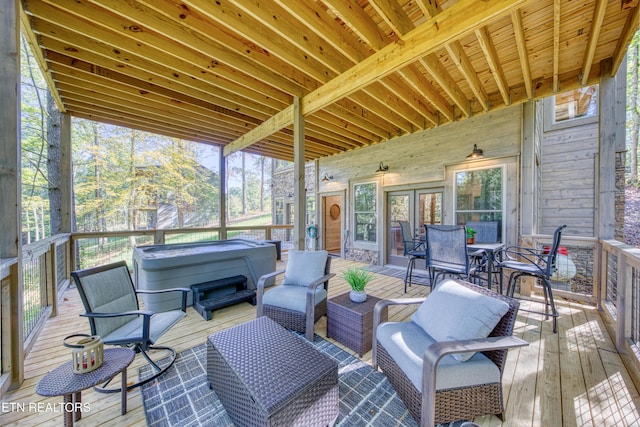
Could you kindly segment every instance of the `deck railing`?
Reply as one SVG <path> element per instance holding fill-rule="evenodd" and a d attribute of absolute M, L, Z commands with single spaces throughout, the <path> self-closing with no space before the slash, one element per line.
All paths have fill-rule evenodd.
<path fill-rule="evenodd" d="M 614 329 L 616 345 L 619 350 L 631 355 L 636 355 L 630 359 L 636 362 L 640 359 L 640 249 L 612 240 L 602 241 L 602 264 L 601 281 L 603 289 L 603 311 Z M 640 362 L 636 365 L 640 369 Z"/>
<path fill-rule="evenodd" d="M 1 314 L 2 332 L 16 329 L 14 319 L 19 319 L 22 332 L 22 351 L 27 353 L 40 324 L 50 316 L 56 316 L 58 293 L 69 283 L 70 271 L 121 260 L 132 261 L 133 247 L 148 244 L 181 243 L 228 238 L 241 238 L 251 240 L 280 240 L 284 251 L 293 247 L 291 239 L 292 225 L 228 227 L 223 231 L 219 228 L 166 230 L 147 230 L 99 233 L 78 233 L 58 235 L 23 247 L 22 261 L 19 267 L 17 259 L 0 259 L 0 278 L 3 298 Z M 554 295 L 581 302 L 596 305 L 601 309 L 615 339 L 619 351 L 627 353 L 640 369 L 640 250 L 613 240 L 599 241 L 595 239 L 563 237 L 562 246 L 566 247 L 576 270 L 576 275 L 566 282 L 553 282 Z M 0 366 L 4 375 L 6 371 L 3 361 L 10 360 L 14 352 L 12 347 L 16 341 L 11 339 L 9 334 L 2 334 L 2 347 L 0 351 Z M 553 236 L 539 235 L 523 236 L 522 243 L 535 247 L 541 248 L 551 243 Z M 19 273 L 23 276 L 22 294 L 18 299 L 14 297 Z M 10 301 L 21 301 L 22 308 L 18 311 Z M 7 389 L 0 380 L 1 390 Z"/>

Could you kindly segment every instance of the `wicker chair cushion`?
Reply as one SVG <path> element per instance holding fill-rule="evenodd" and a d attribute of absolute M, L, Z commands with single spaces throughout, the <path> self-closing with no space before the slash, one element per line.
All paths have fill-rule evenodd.
<path fill-rule="evenodd" d="M 422 390 L 423 354 L 430 345 L 435 342 L 421 327 L 412 322 L 387 322 L 380 325 L 376 332 L 377 339 L 387 352 L 418 390 Z M 499 368 L 482 353 L 476 353 L 473 357 L 464 363 L 449 355 L 443 357 L 438 365 L 436 373 L 436 390 L 444 390 L 462 387 L 466 387 L 500 382 L 501 376 Z"/>
<path fill-rule="evenodd" d="M 323 250 L 319 251 L 308 251 L 290 250 L 288 253 L 288 260 L 285 275 L 282 283 L 289 285 L 306 286 L 315 280 L 319 279 L 325 275 L 325 268 L 328 255 L 328 252 Z"/>
<path fill-rule="evenodd" d="M 306 297 L 307 287 L 288 285 L 281 285 L 264 293 L 263 302 L 264 305 L 269 305 L 291 310 L 297 311 L 302 313 L 306 313 Z M 321 286 L 317 286 L 315 293 L 315 306 L 317 304 L 327 297 L 327 291 Z"/>
<path fill-rule="evenodd" d="M 155 343 L 161 335 L 169 329 L 187 314 L 180 310 L 157 313 L 151 317 L 150 322 L 149 340 L 151 344 Z M 140 316 L 132 321 L 115 330 L 102 338 L 105 343 L 126 341 L 133 342 L 139 341 L 143 334 L 143 316 Z"/>
<path fill-rule="evenodd" d="M 447 280 L 440 283 L 410 318 L 429 335 L 437 341 L 447 341 L 486 338 L 509 309 L 509 304 L 499 299 L 480 294 L 451 280 Z M 454 357 L 463 362 L 469 360 L 475 353 L 467 353 L 455 354 Z"/>

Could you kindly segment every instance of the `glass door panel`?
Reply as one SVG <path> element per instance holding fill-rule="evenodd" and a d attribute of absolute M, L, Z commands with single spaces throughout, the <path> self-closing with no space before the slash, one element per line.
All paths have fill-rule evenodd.
<path fill-rule="evenodd" d="M 398 221 L 409 221 L 411 224 L 413 207 L 412 205 L 413 194 L 410 192 L 393 192 L 388 194 L 388 221 L 387 228 L 388 232 L 387 245 L 388 263 L 396 265 L 406 265 L 407 261 L 403 254 L 403 244 L 402 235 Z"/>

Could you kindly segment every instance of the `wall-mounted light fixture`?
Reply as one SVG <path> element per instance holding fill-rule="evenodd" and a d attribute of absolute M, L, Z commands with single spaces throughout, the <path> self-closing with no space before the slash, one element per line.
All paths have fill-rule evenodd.
<path fill-rule="evenodd" d="M 323 182 L 328 182 L 334 179 L 333 175 L 329 175 L 325 173 L 324 177 L 320 180 Z"/>
<path fill-rule="evenodd" d="M 484 158 L 483 150 L 478 148 L 476 143 L 475 145 L 474 143 L 473 151 L 467 156 L 466 157 L 467 160 L 479 159 Z"/>
<path fill-rule="evenodd" d="M 376 171 L 377 173 L 384 172 L 388 171 L 389 167 L 388 165 L 384 165 L 383 161 L 381 161 L 377 170 Z"/>

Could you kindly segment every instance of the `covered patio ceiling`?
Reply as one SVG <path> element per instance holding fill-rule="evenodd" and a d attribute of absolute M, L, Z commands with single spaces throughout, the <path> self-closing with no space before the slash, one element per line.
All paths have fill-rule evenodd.
<path fill-rule="evenodd" d="M 611 74 L 617 70 L 638 24 L 637 0 L 303 0 L 95 0 L 22 0 L 22 23 L 54 89 L 60 109 L 74 116 L 194 141 L 225 146 L 224 155 L 241 150 L 292 161 L 294 98 L 305 119 L 305 159 L 310 160 L 354 149 L 599 81 L 602 61 L 611 59 Z"/>

